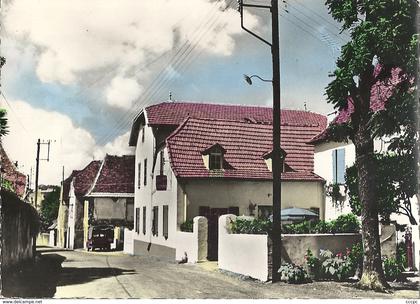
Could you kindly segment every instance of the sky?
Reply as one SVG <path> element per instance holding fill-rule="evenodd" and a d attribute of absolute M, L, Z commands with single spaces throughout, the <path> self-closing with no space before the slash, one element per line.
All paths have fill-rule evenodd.
<path fill-rule="evenodd" d="M 106 154 L 133 154 L 133 149 L 128 146 L 128 136 L 133 119 L 144 106 L 168 100 L 170 93 L 174 101 L 189 101 L 270 106 L 272 102 L 272 87 L 270 83 L 254 81 L 252 87 L 244 81 L 243 74 L 256 74 L 265 79 L 272 79 L 271 52 L 268 46 L 241 29 L 240 16 L 236 9 L 236 0 L 156 0 L 152 1 L 110 0 L 3 0 L 1 10 L 0 51 L 6 62 L 1 72 L 1 87 L 0 106 L 8 111 L 9 134 L 2 139 L 11 160 L 18 161 L 19 170 L 34 177 L 37 138 L 44 142 L 51 141 L 49 159 L 40 162 L 40 184 L 60 184 L 64 165 L 65 178 L 75 169 L 81 169 L 93 159 L 101 159 Z M 308 110 L 326 115 L 334 109 L 327 102 L 324 94 L 341 47 L 350 38 L 347 32 L 340 33 L 340 25 L 331 18 L 323 0 L 279 0 L 280 9 L 281 99 L 282 108 Z M 266 9 L 245 9 L 244 25 L 267 40 L 271 40 L 271 14 Z M 41 146 L 41 159 L 47 159 L 47 144 Z M 253 0 L 245 3 L 270 4 L 269 0 Z"/>

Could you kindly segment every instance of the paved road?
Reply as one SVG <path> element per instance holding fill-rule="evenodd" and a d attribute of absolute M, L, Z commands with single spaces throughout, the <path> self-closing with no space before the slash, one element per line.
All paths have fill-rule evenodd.
<path fill-rule="evenodd" d="M 55 280 L 56 287 L 54 298 L 238 298 L 242 299 L 261 298 L 384 298 L 418 298 L 418 290 L 398 290 L 393 294 L 382 294 L 357 290 L 349 283 L 319 282 L 301 285 L 292 285 L 284 283 L 263 283 L 251 280 L 244 280 L 239 277 L 220 272 L 214 264 L 208 263 L 191 265 L 171 263 L 151 257 L 129 256 L 119 252 L 100 252 L 62 251 L 44 248 L 42 253 L 44 261 L 59 261 L 61 266 Z M 54 264 L 49 262 L 46 265 Z"/>

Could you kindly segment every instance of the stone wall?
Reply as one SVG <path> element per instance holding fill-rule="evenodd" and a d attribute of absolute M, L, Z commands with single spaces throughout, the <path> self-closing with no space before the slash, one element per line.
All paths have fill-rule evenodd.
<path fill-rule="evenodd" d="M 2 231 L 1 240 L 1 251 L 2 259 L 1 270 L 3 271 L 19 263 L 33 258 L 35 250 L 34 242 L 39 230 L 39 218 L 36 211 L 33 207 L 19 199 L 15 194 L 1 189 L 1 227 Z"/>

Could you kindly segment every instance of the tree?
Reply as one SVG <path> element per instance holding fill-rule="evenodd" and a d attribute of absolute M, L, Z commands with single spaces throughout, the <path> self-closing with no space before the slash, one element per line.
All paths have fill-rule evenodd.
<path fill-rule="evenodd" d="M 60 197 L 60 192 L 61 188 L 58 186 L 53 186 L 53 190 L 45 194 L 44 198 L 41 203 L 40 215 L 41 223 L 41 227 L 42 231 L 46 231 L 49 226 L 53 223 L 53 221 L 57 219 L 59 207 Z"/>
<path fill-rule="evenodd" d="M 4 135 L 8 134 L 8 123 L 6 115 L 6 110 L 4 109 L 0 109 L 0 140 Z"/>
<path fill-rule="evenodd" d="M 342 24 L 342 29 L 351 31 L 351 40 L 342 47 L 341 54 L 336 63 L 337 67 L 333 74 L 334 79 L 326 88 L 327 101 L 340 111 L 329 130 L 327 135 L 334 140 L 351 140 L 355 146 L 356 156 L 356 167 L 358 183 L 358 197 L 360 201 L 360 212 L 362 220 L 362 238 L 364 250 L 363 274 L 358 284 L 360 287 L 384 291 L 388 287 L 382 269 L 378 224 L 379 205 L 378 203 L 377 180 L 378 173 L 375 166 L 374 139 L 382 137 L 392 137 L 389 150 L 397 153 L 406 150 L 415 151 L 410 148 L 416 145 L 416 129 L 411 129 L 412 121 L 415 121 L 415 111 L 408 112 L 417 106 L 414 87 L 417 64 L 417 39 L 415 23 L 417 4 L 415 0 L 326 0 L 326 4 L 333 18 Z"/>
<path fill-rule="evenodd" d="M 416 195 L 417 191 L 416 168 L 419 168 L 414 163 L 411 152 L 406 154 L 403 150 L 403 154 L 395 154 L 387 152 L 386 154 L 375 153 L 375 166 L 377 171 L 376 182 L 376 191 L 378 194 L 378 209 L 381 222 L 385 223 L 389 222 L 392 213 L 402 214 L 408 217 L 412 225 L 418 225 L 412 211 L 412 207 L 410 199 Z M 353 212 L 360 216 L 361 212 L 361 206 L 358 191 L 358 186 L 357 167 L 354 165 L 346 169 L 346 184 L 348 188 L 350 206 Z"/>

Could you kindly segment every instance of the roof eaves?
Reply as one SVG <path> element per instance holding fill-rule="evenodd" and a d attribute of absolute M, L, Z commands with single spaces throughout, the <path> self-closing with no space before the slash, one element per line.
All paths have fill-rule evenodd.
<path fill-rule="evenodd" d="M 140 129 L 141 121 L 142 116 L 145 117 L 145 112 L 143 108 L 138 115 L 134 118 L 130 134 L 129 141 L 129 146 L 136 146 Z"/>
<path fill-rule="evenodd" d="M 130 198 L 134 197 L 134 193 L 121 193 L 115 192 L 117 193 L 105 192 L 92 192 L 85 196 L 88 197 L 126 197 Z"/>
<path fill-rule="evenodd" d="M 99 169 L 91 186 L 87 192 L 86 192 L 85 196 L 88 196 L 92 191 L 95 187 L 101 173 L 103 167 L 108 156 L 108 154 L 107 153 L 104 159 L 101 163 L 101 165 Z"/>
<path fill-rule="evenodd" d="M 187 117 L 179 126 L 179 127 L 174 130 L 165 140 L 167 149 L 168 149 L 169 160 L 171 168 L 175 176 L 178 177 L 178 175 L 173 162 L 170 144 L 169 145 L 170 140 L 180 132 L 180 130 L 182 130 L 188 121 L 189 121 L 190 117 Z"/>

